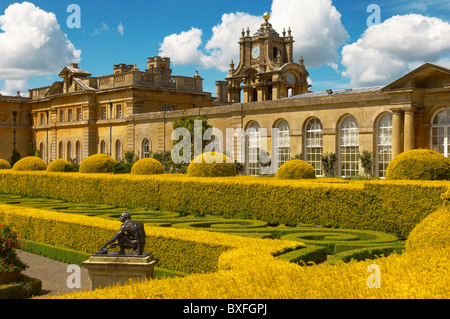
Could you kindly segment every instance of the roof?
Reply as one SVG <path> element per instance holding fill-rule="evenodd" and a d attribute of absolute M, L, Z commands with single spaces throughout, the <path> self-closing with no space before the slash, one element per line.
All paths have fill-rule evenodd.
<path fill-rule="evenodd" d="M 337 90 L 332 92 L 332 94 L 331 94 L 326 91 L 318 92 L 314 92 L 297 95 L 286 98 L 283 98 L 283 100 L 290 99 L 309 98 L 327 96 L 332 96 L 336 95 L 349 94 L 360 93 L 381 91 L 381 89 L 385 86 L 374 86 L 370 87 L 366 87 L 349 89 Z"/>

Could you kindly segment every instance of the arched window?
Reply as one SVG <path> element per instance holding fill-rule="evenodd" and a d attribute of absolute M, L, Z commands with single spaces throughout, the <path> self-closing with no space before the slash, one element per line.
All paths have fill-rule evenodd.
<path fill-rule="evenodd" d="M 308 121 L 305 130 L 305 157 L 307 162 L 313 166 L 315 170 L 316 176 L 323 176 L 322 155 L 323 157 L 323 136 L 322 134 L 323 126 L 321 122 L 318 118 L 313 118 Z"/>
<path fill-rule="evenodd" d="M 122 157 L 122 144 L 120 140 L 117 140 L 116 143 L 115 151 L 116 157 L 115 159 L 119 162 L 121 161 Z"/>
<path fill-rule="evenodd" d="M 142 157 L 145 158 L 149 158 L 150 156 L 151 148 L 150 141 L 148 139 L 144 139 L 142 143 Z"/>
<path fill-rule="evenodd" d="M 387 167 L 392 159 L 392 121 L 393 117 L 392 114 L 386 114 L 382 116 L 378 123 L 377 130 L 377 173 L 379 177 L 385 177 Z"/>
<path fill-rule="evenodd" d="M 431 134 L 431 149 L 442 154 L 448 158 L 450 154 L 450 143 L 449 139 L 450 135 L 450 108 L 446 108 L 438 113 L 434 118 L 432 123 Z"/>
<path fill-rule="evenodd" d="M 72 143 L 69 141 L 67 144 L 67 161 L 71 162 L 72 156 Z"/>
<path fill-rule="evenodd" d="M 339 139 L 339 149 L 340 171 L 340 175 L 345 177 L 352 176 L 357 176 L 359 173 L 359 143 L 358 122 L 353 116 L 349 116 L 343 120 L 340 126 Z"/>
<path fill-rule="evenodd" d="M 276 152 L 277 152 L 276 156 L 278 163 L 277 169 L 286 162 L 290 160 L 290 128 L 288 122 L 285 120 L 280 120 L 276 126 L 277 131 L 276 144 Z"/>
<path fill-rule="evenodd" d="M 81 162 L 81 144 L 78 140 L 76 143 L 76 163 L 79 165 Z"/>
<path fill-rule="evenodd" d="M 261 145 L 260 125 L 256 122 L 252 122 L 247 129 L 246 133 L 248 137 L 247 158 L 248 158 L 247 165 L 248 174 L 252 176 L 256 176 L 260 175 L 261 165 L 260 166 L 259 152 Z"/>
<path fill-rule="evenodd" d="M 103 139 L 100 144 L 100 153 L 102 154 L 106 154 L 106 143 Z"/>
<path fill-rule="evenodd" d="M 64 145 L 62 141 L 59 144 L 59 151 L 58 156 L 59 154 L 58 158 L 63 159 L 64 159 Z"/>

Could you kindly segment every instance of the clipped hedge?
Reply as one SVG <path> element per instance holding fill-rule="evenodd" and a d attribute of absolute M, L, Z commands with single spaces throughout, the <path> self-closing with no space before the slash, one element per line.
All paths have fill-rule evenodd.
<path fill-rule="evenodd" d="M 282 165 L 278 170 L 275 177 L 279 179 L 312 179 L 316 178 L 315 171 L 312 165 L 302 160 L 296 159 L 287 162 Z"/>
<path fill-rule="evenodd" d="M 388 166 L 386 172 L 386 180 L 450 180 L 450 159 L 435 151 L 422 149 L 417 149 L 409 151 L 400 154 L 393 159 Z"/>
<path fill-rule="evenodd" d="M 82 174 L 77 173 L 69 174 L 59 173 L 0 171 L 0 192 L 6 194 L 19 194 L 34 197 L 60 199 L 72 202 L 105 204 L 120 207 L 146 207 L 153 210 L 171 211 L 187 213 L 220 215 L 227 218 L 246 218 L 263 220 L 271 224 L 282 224 L 294 226 L 300 223 L 342 228 L 380 231 L 393 234 L 402 239 L 406 239 L 411 230 L 428 215 L 442 207 L 441 193 L 446 192 L 450 183 L 442 181 L 346 181 L 329 179 L 299 180 L 282 180 L 270 178 L 240 176 L 219 178 L 192 178 L 187 176 L 170 174 L 146 176 L 128 175 Z"/>
<path fill-rule="evenodd" d="M 145 251 L 152 253 L 160 260 L 159 266 L 165 268 L 185 273 L 204 273 L 218 270 L 220 256 L 229 250 L 245 248 L 249 247 L 256 250 L 265 249 L 274 254 L 303 247 L 302 243 L 283 240 L 275 241 L 226 235 L 207 232 L 144 226 L 147 237 Z M 25 239 L 44 244 L 92 254 L 96 251 L 120 229 L 121 223 L 100 218 L 55 212 L 39 209 L 18 207 L 6 205 L 0 205 L 0 221 L 13 225 L 15 231 Z"/>
<path fill-rule="evenodd" d="M 406 249 L 410 250 L 427 248 L 429 249 L 450 247 L 450 212 L 446 207 L 433 213 L 428 216 L 414 228 L 410 234 L 406 243 Z"/>
<path fill-rule="evenodd" d="M 215 152 L 208 152 L 197 156 L 189 165 L 187 171 L 187 175 L 193 177 L 219 177 L 236 176 L 236 166 L 232 160 L 224 154 Z"/>
<path fill-rule="evenodd" d="M 57 159 L 53 161 L 47 166 L 47 171 L 50 172 L 65 172 L 67 167 L 71 165 L 67 160 L 63 159 Z"/>
<path fill-rule="evenodd" d="M 88 157 L 81 162 L 79 169 L 79 173 L 113 173 L 114 164 L 118 162 L 110 156 L 106 154 L 97 154 Z"/>
<path fill-rule="evenodd" d="M 143 158 L 138 161 L 132 166 L 131 170 L 131 174 L 136 175 L 145 175 L 164 174 L 165 172 L 162 163 L 155 159 L 151 158 Z"/>
<path fill-rule="evenodd" d="M 47 168 L 47 164 L 41 159 L 37 157 L 31 156 L 22 159 L 15 163 L 13 167 L 13 170 L 18 171 L 45 171 Z"/>
<path fill-rule="evenodd" d="M 11 169 L 11 167 L 10 163 L 3 159 L 0 159 L 0 169 Z"/>

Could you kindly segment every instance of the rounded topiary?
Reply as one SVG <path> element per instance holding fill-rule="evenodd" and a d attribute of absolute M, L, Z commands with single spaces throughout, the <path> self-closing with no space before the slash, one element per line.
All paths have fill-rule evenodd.
<path fill-rule="evenodd" d="M 97 154 L 88 157 L 81 162 L 79 169 L 79 173 L 112 173 L 114 165 L 117 161 L 110 156 L 106 154 Z"/>
<path fill-rule="evenodd" d="M 312 165 L 302 160 L 298 159 L 294 159 L 287 162 L 280 166 L 275 176 L 276 178 L 281 179 L 312 179 L 316 178 L 315 171 Z"/>
<path fill-rule="evenodd" d="M 0 169 L 11 169 L 11 167 L 10 163 L 3 159 L 0 159 Z"/>
<path fill-rule="evenodd" d="M 222 153 L 214 152 L 208 152 L 197 156 L 189 165 L 187 171 L 187 176 L 202 177 L 219 177 L 236 176 L 236 166 L 232 160 L 229 157 Z"/>
<path fill-rule="evenodd" d="M 134 164 L 133 165 L 131 169 L 131 174 L 138 175 L 145 175 L 164 174 L 164 168 L 161 162 L 153 158 L 143 158 L 138 161 Z"/>
<path fill-rule="evenodd" d="M 450 180 L 450 159 L 435 151 L 422 149 L 416 149 L 418 150 L 413 150 L 402 153 L 394 158 L 387 167 L 386 174 L 386 180 Z"/>
<path fill-rule="evenodd" d="M 13 170 L 20 171 L 45 171 L 47 168 L 47 164 L 41 159 L 37 157 L 31 156 L 22 159 L 15 163 L 13 167 Z"/>
<path fill-rule="evenodd" d="M 443 208 L 429 215 L 414 228 L 409 235 L 406 244 L 406 249 L 410 250 L 426 248 L 441 248 L 450 247 L 450 213 L 447 208 Z"/>
<path fill-rule="evenodd" d="M 64 172 L 66 167 L 69 166 L 70 166 L 70 164 L 67 160 L 63 159 L 57 159 L 53 161 L 47 166 L 47 171 L 52 172 Z"/>

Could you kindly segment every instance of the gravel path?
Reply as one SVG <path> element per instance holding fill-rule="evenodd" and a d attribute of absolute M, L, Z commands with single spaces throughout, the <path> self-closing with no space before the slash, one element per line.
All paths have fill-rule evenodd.
<path fill-rule="evenodd" d="M 69 277 L 75 273 L 73 271 L 67 272 L 69 265 L 61 262 L 57 261 L 38 255 L 33 254 L 23 251 L 17 251 L 19 257 L 30 267 L 21 273 L 30 277 L 40 279 L 42 282 L 42 295 L 56 295 L 70 293 L 75 290 L 78 291 L 86 290 L 90 289 L 87 269 L 80 267 L 80 280 L 81 288 L 68 288 L 67 282 Z M 73 280 L 69 280 L 69 283 L 73 283 Z"/>

